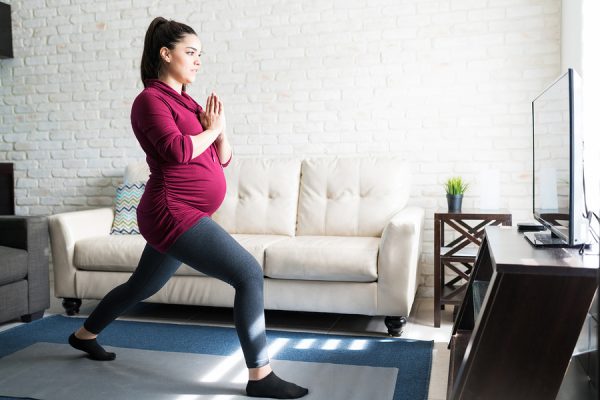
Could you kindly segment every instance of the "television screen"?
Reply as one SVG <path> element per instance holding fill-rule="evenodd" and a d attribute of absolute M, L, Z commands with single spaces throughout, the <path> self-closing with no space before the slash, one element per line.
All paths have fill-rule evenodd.
<path fill-rule="evenodd" d="M 566 74 L 533 101 L 534 141 L 534 213 L 540 218 L 549 223 L 558 231 L 563 239 L 568 239 L 569 219 L 570 177 L 570 111 L 569 80 Z"/>
<path fill-rule="evenodd" d="M 533 209 L 534 217 L 549 229 L 554 240 L 548 240 L 548 244 L 563 244 L 567 246 L 576 246 L 587 242 L 588 224 L 585 209 L 585 201 L 583 169 L 583 136 L 581 126 L 581 98 L 579 76 L 570 69 L 549 86 L 532 102 L 533 131 Z"/>

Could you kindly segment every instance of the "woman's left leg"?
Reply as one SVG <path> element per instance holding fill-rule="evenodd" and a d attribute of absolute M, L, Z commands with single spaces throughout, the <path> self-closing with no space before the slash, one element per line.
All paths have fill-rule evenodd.
<path fill-rule="evenodd" d="M 234 321 L 250 376 L 246 391 L 249 397 L 265 397 L 283 399 L 294 399 L 302 397 L 308 393 L 307 389 L 281 379 L 271 370 L 267 352 L 264 313 L 263 286 L 264 281 L 262 269 L 254 257 L 239 244 L 235 239 L 210 218 L 205 217 L 178 238 L 168 251 L 169 255 L 206 274 L 227 282 L 235 288 L 234 311 Z"/>
<path fill-rule="evenodd" d="M 168 250 L 167 254 L 205 274 L 219 279 L 235 287 L 234 310 L 234 322 L 248 368 L 257 368 L 269 364 L 266 339 L 264 313 L 263 285 L 264 281 L 262 269 L 254 257 L 239 244 L 229 233 L 208 217 L 204 217 L 190 229 L 182 234 Z"/>

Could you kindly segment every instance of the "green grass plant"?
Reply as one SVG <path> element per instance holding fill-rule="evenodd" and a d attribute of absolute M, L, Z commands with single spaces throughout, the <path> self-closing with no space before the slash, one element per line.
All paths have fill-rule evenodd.
<path fill-rule="evenodd" d="M 464 195 L 464 194 L 468 188 L 469 184 L 463 181 L 461 177 L 451 177 L 443 184 L 447 194 L 452 195 Z"/>

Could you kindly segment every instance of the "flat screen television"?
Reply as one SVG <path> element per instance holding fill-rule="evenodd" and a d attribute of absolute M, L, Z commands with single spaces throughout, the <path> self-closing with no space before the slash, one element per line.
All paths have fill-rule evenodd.
<path fill-rule="evenodd" d="M 581 79 L 572 68 L 557 79 L 532 101 L 533 153 L 533 217 L 547 228 L 548 232 L 526 234 L 527 239 L 536 246 L 578 247 L 588 242 L 589 223 L 585 204 L 583 164 L 583 148 Z"/>

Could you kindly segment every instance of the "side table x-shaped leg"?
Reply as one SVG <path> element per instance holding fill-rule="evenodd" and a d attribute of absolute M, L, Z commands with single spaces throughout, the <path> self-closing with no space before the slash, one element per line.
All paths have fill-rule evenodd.
<path fill-rule="evenodd" d="M 468 213 L 435 213 L 434 222 L 434 326 L 439 328 L 441 321 L 441 311 L 446 304 L 458 306 L 462 301 L 466 287 L 478 250 L 481 245 L 485 227 L 489 225 L 511 225 L 512 221 L 511 214 L 505 213 L 486 213 L 478 212 Z M 445 229 L 446 225 L 459 236 L 445 244 Z M 446 268 L 457 275 L 450 280 L 445 282 Z"/>

